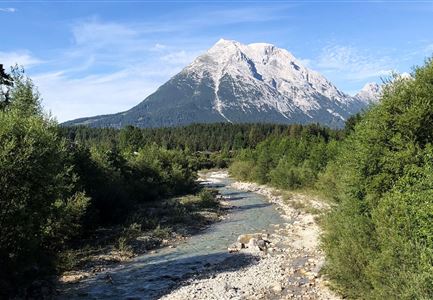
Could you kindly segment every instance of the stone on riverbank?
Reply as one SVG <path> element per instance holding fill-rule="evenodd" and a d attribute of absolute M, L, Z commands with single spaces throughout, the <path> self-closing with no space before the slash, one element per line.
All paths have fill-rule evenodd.
<path fill-rule="evenodd" d="M 242 249 L 248 249 L 251 251 L 266 251 L 270 243 L 268 240 L 264 239 L 264 237 L 268 238 L 268 234 L 256 233 L 252 233 L 254 234 L 244 234 L 239 236 L 236 243 L 233 244 L 228 247 L 228 252 L 231 253 L 238 252 Z"/>
<path fill-rule="evenodd" d="M 231 244 L 228 248 L 228 252 L 231 253 L 239 252 L 243 247 L 243 244 L 242 244 L 238 242 Z"/>

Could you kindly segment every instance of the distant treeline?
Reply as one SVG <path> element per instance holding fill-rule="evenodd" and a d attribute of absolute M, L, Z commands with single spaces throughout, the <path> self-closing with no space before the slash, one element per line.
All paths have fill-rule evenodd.
<path fill-rule="evenodd" d="M 297 138 L 309 136 L 322 136 L 325 140 L 332 139 L 338 139 L 344 136 L 344 132 L 331 129 L 315 124 L 308 125 L 248 124 L 241 124 L 218 123 L 214 124 L 194 124 L 182 127 L 156 128 L 140 128 L 129 126 L 122 129 L 106 128 L 91 128 L 83 126 L 73 127 L 59 127 L 61 135 L 80 144 L 89 146 L 96 145 L 110 148 L 115 147 L 122 149 L 129 148 L 138 149 L 146 145 L 155 144 L 167 149 L 177 149 L 188 150 L 193 152 L 202 151 L 207 151 L 211 152 L 236 150 L 255 147 L 262 141 L 271 136 L 275 137 L 282 136 Z"/>

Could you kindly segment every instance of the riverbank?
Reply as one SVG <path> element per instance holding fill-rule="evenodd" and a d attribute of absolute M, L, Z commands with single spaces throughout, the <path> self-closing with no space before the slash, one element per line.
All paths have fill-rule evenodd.
<path fill-rule="evenodd" d="M 266 186 L 244 182 L 233 182 L 232 187 L 240 190 L 253 192 L 264 196 L 275 205 L 286 222 L 274 225 L 274 230 L 255 234 L 262 236 L 267 245 L 265 251 L 261 251 L 256 247 L 240 248 L 233 252 L 233 256 L 249 254 L 256 259 L 254 263 L 233 271 L 220 272 L 217 268 L 212 275 L 202 279 L 192 279 L 175 290 L 161 299 L 290 299 L 294 298 L 307 299 L 340 299 L 327 286 L 326 280 L 319 274 L 324 262 L 324 255 L 319 246 L 319 239 L 321 232 L 318 222 L 318 216 L 329 208 L 326 204 L 317 199 L 300 194 L 282 192 Z M 227 172 L 220 172 L 221 177 L 227 176 Z M 226 263 L 236 263 L 236 258 Z M 225 269 L 231 269 L 226 264 Z"/>
<path fill-rule="evenodd" d="M 65 270 L 57 279 L 58 284 L 62 286 L 78 283 L 83 280 L 96 276 L 100 273 L 107 272 L 119 265 L 126 263 L 138 256 L 146 254 L 154 254 L 163 248 L 176 248 L 176 245 L 186 240 L 191 236 L 203 230 L 213 223 L 221 220 L 226 208 L 214 190 L 205 189 L 196 195 L 188 195 L 147 203 L 139 207 L 135 213 L 131 215 L 126 225 L 101 229 L 94 232 L 91 237 L 82 242 L 77 248 L 63 255 Z"/>

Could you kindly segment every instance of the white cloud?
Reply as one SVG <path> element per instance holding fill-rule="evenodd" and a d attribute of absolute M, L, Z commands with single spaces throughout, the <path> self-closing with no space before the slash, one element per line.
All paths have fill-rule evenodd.
<path fill-rule="evenodd" d="M 146 96 L 155 91 L 159 83 L 150 77 L 142 74 L 138 74 L 132 70 L 123 70 L 118 72 L 105 75 L 92 75 L 77 79 L 70 78 L 65 72 L 58 72 L 42 74 L 33 77 L 34 82 L 38 86 L 43 98 L 43 105 L 53 113 L 60 122 L 81 117 L 120 112 L 128 109 L 135 105 Z"/>
<path fill-rule="evenodd" d="M 167 47 L 167 46 L 163 44 L 157 43 L 152 47 L 151 46 L 150 50 L 155 51 L 161 51 L 168 48 Z"/>
<path fill-rule="evenodd" d="M 100 22 L 96 20 L 92 20 L 79 23 L 73 26 L 72 30 L 75 42 L 79 45 L 83 45 L 106 46 L 112 44 L 118 44 L 125 41 L 137 37 L 138 34 L 139 33 L 132 28 L 121 24 L 115 23 L 108 23 Z"/>
<path fill-rule="evenodd" d="M 17 10 L 14 8 L 0 8 L 0 12 L 9 13 L 15 13 Z"/>
<path fill-rule="evenodd" d="M 317 67 L 324 73 L 339 73 L 347 79 L 350 80 L 364 80 L 370 78 L 389 75 L 393 70 L 392 66 L 394 65 L 390 58 L 386 57 L 379 57 L 371 55 L 349 46 L 334 45 L 332 46 L 328 46 L 323 49 L 316 63 Z"/>
<path fill-rule="evenodd" d="M 195 52 L 187 52 L 184 50 L 183 50 L 175 52 L 169 53 L 165 55 L 160 58 L 163 62 L 176 65 L 185 65 L 191 63 L 193 60 L 199 53 Z"/>
<path fill-rule="evenodd" d="M 55 115 L 61 122 L 79 117 L 113 113 L 126 110 L 137 104 L 154 91 L 163 83 L 178 72 L 198 54 L 181 45 L 158 42 L 146 39 L 136 24 L 132 25 L 101 22 L 93 19 L 89 21 L 77 23 L 72 27 L 73 44 L 54 57 L 35 72 L 29 72 L 44 98 L 43 105 Z M 41 62 L 26 52 L 8 53 L 7 61 L 19 61 L 26 65 L 30 65 Z M 0 62 L 3 60 L 0 52 Z"/>
<path fill-rule="evenodd" d="M 21 51 L 3 52 L 0 52 L 0 62 L 6 67 L 4 68 L 8 68 L 15 65 L 16 64 L 24 66 L 26 69 L 30 68 L 35 65 L 42 63 L 40 59 L 33 57 L 29 51 L 25 50 Z"/>

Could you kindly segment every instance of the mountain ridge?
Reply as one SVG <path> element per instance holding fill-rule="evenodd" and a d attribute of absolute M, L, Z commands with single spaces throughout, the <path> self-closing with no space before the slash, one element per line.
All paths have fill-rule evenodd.
<path fill-rule="evenodd" d="M 129 110 L 121 113 L 84 118 L 68 121 L 63 125 L 87 125 L 97 127 L 122 127 L 128 125 L 143 127 L 161 127 L 185 125 L 193 123 L 205 123 L 222 122 L 245 123 L 261 122 L 270 123 L 319 123 L 333 127 L 341 127 L 349 116 L 375 102 L 381 88 L 375 84 L 368 84 L 356 95 L 352 97 L 339 90 L 328 80 L 318 72 L 308 69 L 288 51 L 266 43 L 256 43 L 245 45 L 233 40 L 220 39 L 216 44 L 156 90 L 144 100 Z"/>

